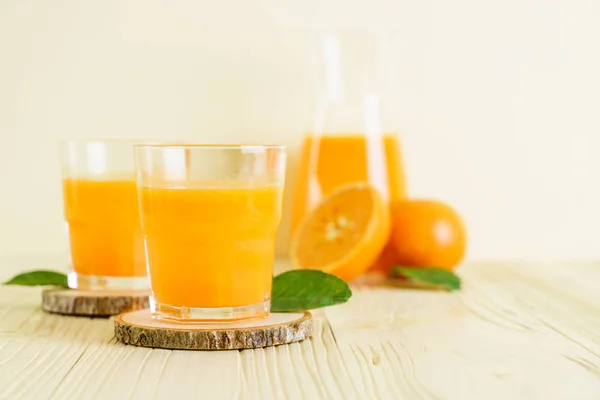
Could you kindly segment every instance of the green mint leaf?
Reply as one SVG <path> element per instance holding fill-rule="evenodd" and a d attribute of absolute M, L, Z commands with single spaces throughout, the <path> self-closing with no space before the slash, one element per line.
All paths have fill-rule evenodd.
<path fill-rule="evenodd" d="M 56 286 L 68 288 L 67 275 L 58 272 L 46 270 L 37 270 L 35 271 L 31 271 L 19 274 L 15 276 L 3 284 L 7 285 L 39 286 Z"/>
<path fill-rule="evenodd" d="M 271 304 L 271 312 L 288 312 L 308 310 L 344 303 L 351 297 L 352 293 L 347 283 L 341 279 L 333 275 L 317 270 L 292 270 L 275 276 L 273 280 Z"/>
<path fill-rule="evenodd" d="M 432 285 L 441 286 L 450 291 L 460 289 L 461 284 L 461 280 L 454 272 L 447 270 L 435 268 L 419 268 L 395 267 L 394 270 L 395 274 L 423 283 Z"/>

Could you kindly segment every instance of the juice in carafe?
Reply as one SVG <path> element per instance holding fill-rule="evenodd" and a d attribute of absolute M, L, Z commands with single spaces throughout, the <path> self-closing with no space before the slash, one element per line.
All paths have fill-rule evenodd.
<path fill-rule="evenodd" d="M 292 212 L 292 231 L 296 228 L 303 216 L 324 196 L 343 184 L 360 181 L 372 183 L 388 201 L 398 200 L 404 198 L 406 193 L 399 140 L 394 134 L 386 134 L 376 137 L 369 137 L 365 135 L 357 134 L 329 135 L 325 134 L 320 136 L 312 135 L 305 136 L 301 151 Z M 380 151 L 371 152 L 368 148 L 374 148 Z M 311 189 L 311 179 L 314 183 Z"/>

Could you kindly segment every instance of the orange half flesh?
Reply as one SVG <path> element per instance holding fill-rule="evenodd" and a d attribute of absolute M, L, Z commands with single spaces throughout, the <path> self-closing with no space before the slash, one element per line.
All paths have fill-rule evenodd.
<path fill-rule="evenodd" d="M 390 219 L 389 210 L 376 190 L 367 183 L 351 183 L 338 188 L 323 200 L 313 211 L 303 218 L 292 239 L 291 252 L 292 262 L 297 269 L 316 269 L 333 274 L 347 281 L 354 279 L 369 269 L 378 257 L 388 240 L 390 232 Z"/>

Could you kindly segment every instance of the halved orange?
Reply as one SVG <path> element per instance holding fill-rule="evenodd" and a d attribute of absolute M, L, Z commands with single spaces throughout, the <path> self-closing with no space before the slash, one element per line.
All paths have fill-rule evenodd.
<path fill-rule="evenodd" d="M 290 253 L 292 262 L 297 269 L 317 269 L 337 276 L 347 281 L 352 280 L 366 271 L 377 259 L 389 238 L 390 232 L 390 220 L 389 209 L 377 191 L 369 183 L 356 182 L 339 187 L 319 203 L 314 210 L 303 218 L 293 236 Z"/>

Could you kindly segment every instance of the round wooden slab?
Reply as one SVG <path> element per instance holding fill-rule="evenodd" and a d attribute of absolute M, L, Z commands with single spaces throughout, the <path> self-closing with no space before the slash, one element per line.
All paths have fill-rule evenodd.
<path fill-rule="evenodd" d="M 152 318 L 149 310 L 139 310 L 116 316 L 114 321 L 116 338 L 126 344 L 145 347 L 188 350 L 225 350 L 248 349 L 287 344 L 300 341 L 309 338 L 312 334 L 313 327 L 311 314 L 307 312 L 301 313 L 273 313 L 266 319 L 248 321 L 236 323 L 224 323 L 188 324 L 162 321 Z"/>
<path fill-rule="evenodd" d="M 56 313 L 66 315 L 94 317 L 106 317 L 119 314 L 124 312 L 142 309 L 149 307 L 149 292 L 141 290 L 135 291 L 88 291 L 72 289 L 53 289 L 43 291 L 42 296 L 42 309 L 47 312 Z"/>

